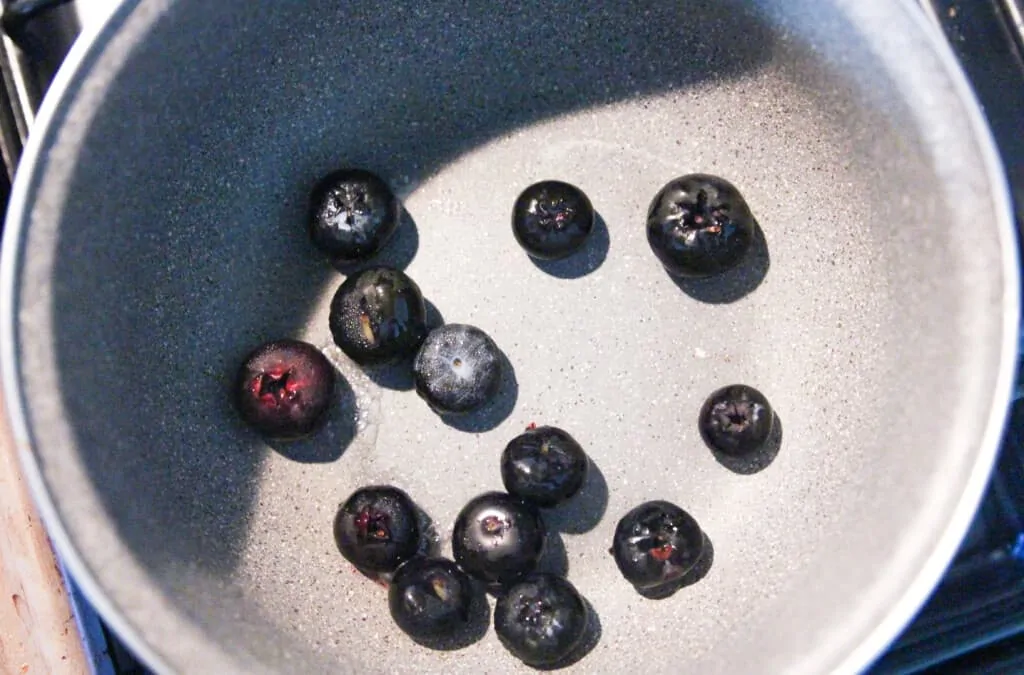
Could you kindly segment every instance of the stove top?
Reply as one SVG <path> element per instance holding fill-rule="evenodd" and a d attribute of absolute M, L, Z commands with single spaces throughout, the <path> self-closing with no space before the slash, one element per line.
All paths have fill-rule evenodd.
<path fill-rule="evenodd" d="M 982 505 L 947 574 L 915 620 L 868 672 L 872 675 L 909 675 L 913 673 L 1024 673 L 1024 375 L 1022 371 L 998 463 Z M 998 146 L 1011 185 L 1020 233 L 1024 220 L 1024 0 L 919 0 L 923 9 L 954 49 L 980 100 Z M 6 171 L 0 171 L 0 198 L 6 203 L 13 173 L 39 100 L 82 25 L 102 21 L 119 0 L 3 0 L 3 28 L 14 40 L 4 39 L 0 54 L 0 152 Z M 66 577 L 76 619 L 95 673 L 99 675 L 144 675 L 150 672 L 129 653 L 79 593 L 73 580 Z M 1024 362 L 1024 338 L 1020 358 Z"/>

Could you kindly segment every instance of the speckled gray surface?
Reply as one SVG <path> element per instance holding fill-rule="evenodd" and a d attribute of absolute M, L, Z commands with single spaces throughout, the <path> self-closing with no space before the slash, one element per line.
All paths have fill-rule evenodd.
<path fill-rule="evenodd" d="M 465 650 L 438 653 L 416 646 L 390 624 L 383 590 L 348 569 L 333 546 L 330 523 L 337 504 L 362 483 L 391 482 L 406 490 L 435 520 L 445 554 L 455 514 L 471 496 L 501 486 L 497 460 L 505 443 L 531 421 L 563 426 L 582 443 L 599 468 L 575 510 L 550 518 L 561 532 L 547 565 L 563 567 L 600 616 L 601 639 L 572 672 L 619 673 L 626 663 L 647 673 L 828 672 L 843 663 L 887 613 L 929 558 L 972 473 L 986 468 L 981 438 L 994 397 L 1006 327 L 998 218 L 970 127 L 943 71 L 903 7 L 887 2 L 623 2 L 590 9 L 569 2 L 390 4 L 319 1 L 260 3 L 153 0 L 120 13 L 129 29 L 87 60 L 94 73 L 68 93 L 30 188 L 34 200 L 17 278 L 19 371 L 35 453 L 68 538 L 106 597 L 167 667 L 187 672 L 521 672 L 491 633 Z M 441 422 L 400 379 L 363 373 L 332 348 L 326 349 L 348 381 L 325 433 L 299 444 L 267 446 L 235 419 L 225 395 L 239 358 L 262 340 L 288 335 L 328 347 L 327 303 L 342 277 L 319 257 L 302 228 L 306 193 L 318 176 L 342 164 L 366 166 L 394 183 L 411 215 L 382 260 L 405 267 L 446 321 L 477 324 L 496 340 L 514 368 L 497 407 L 455 427 Z M 649 198 L 669 179 L 692 170 L 722 174 L 743 191 L 764 234 L 755 257 L 724 281 L 675 284 L 660 268 L 644 241 L 643 221 Z M 674 500 L 697 517 L 714 546 L 714 562 L 706 578 L 665 601 L 643 600 L 620 577 L 607 551 L 617 518 L 650 497 Z M 750 476 L 732 473 L 703 448 L 694 422 L 705 395 L 728 382 L 748 382 L 770 397 L 784 428 L 781 452 L 767 468 Z M 512 202 L 521 188 L 546 177 L 571 181 L 588 193 L 602 220 L 587 250 L 568 262 L 535 264 L 517 247 L 508 224 Z"/>

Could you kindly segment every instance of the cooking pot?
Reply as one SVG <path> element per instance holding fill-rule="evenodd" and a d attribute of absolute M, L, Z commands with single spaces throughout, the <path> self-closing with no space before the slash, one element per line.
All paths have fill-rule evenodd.
<path fill-rule="evenodd" d="M 158 672 L 517 672 L 529 670 L 503 649 L 485 622 L 461 650 L 437 651 L 414 644 L 391 623 L 383 590 L 351 570 L 335 549 L 330 526 L 338 503 L 362 484 L 391 483 L 407 491 L 430 518 L 445 556 L 455 515 L 474 494 L 501 487 L 497 461 L 505 444 L 532 421 L 569 430 L 594 460 L 588 483 L 572 505 L 544 514 L 552 532 L 543 566 L 566 574 L 595 610 L 588 645 L 570 672 L 847 673 L 865 668 L 919 608 L 955 551 L 987 482 L 1009 399 L 1017 345 L 1018 271 L 1006 186 L 978 106 L 949 51 L 911 3 L 886 0 L 683 0 L 675 2 L 401 2 L 128 0 L 77 44 L 45 100 L 14 185 L 2 255 L 2 353 L 5 395 L 26 475 L 60 555 L 106 620 Z M 434 319 L 478 325 L 495 339 L 510 363 L 497 402 L 466 419 L 442 420 L 417 398 L 401 369 L 363 371 L 331 347 L 326 308 L 349 268 L 335 269 L 320 256 L 304 231 L 308 193 L 319 177 L 341 166 L 365 167 L 385 177 L 405 203 L 400 231 L 375 261 L 406 269 L 432 303 Z M 755 248 L 741 267 L 714 279 L 673 281 L 652 255 L 643 232 L 647 205 L 664 182 L 694 171 L 724 176 L 744 194 L 759 225 Z M 229 386 L 242 357 L 261 342 L 289 335 L 324 347 L 345 379 L 325 429 L 303 442 L 269 444 L 241 423 L 230 402 Z M 608 551 L 617 519 L 647 499 L 670 499 L 695 516 L 711 543 L 701 580 L 660 601 L 642 598 L 621 578 Z M 575 183 L 591 197 L 600 221 L 585 250 L 559 263 L 533 263 L 516 244 L 509 225 L 512 202 L 523 187 L 546 177 Z M 697 429 L 697 412 L 709 392 L 736 381 L 759 388 L 777 411 L 782 437 L 756 465 L 735 465 L 707 451 Z"/>

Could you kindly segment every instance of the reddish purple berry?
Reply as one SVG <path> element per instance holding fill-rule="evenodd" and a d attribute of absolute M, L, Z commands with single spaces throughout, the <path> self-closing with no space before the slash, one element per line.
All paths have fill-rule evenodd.
<path fill-rule="evenodd" d="M 283 339 L 266 343 L 248 355 L 238 372 L 235 387 L 236 405 L 243 419 L 266 437 L 278 440 L 292 440 L 306 436 L 318 428 L 331 403 L 336 377 L 335 370 L 325 356 L 313 345 L 292 339 Z"/>

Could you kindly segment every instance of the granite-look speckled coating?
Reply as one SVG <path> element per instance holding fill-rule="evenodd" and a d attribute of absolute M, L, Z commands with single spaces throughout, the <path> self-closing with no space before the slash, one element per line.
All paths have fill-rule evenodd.
<path fill-rule="evenodd" d="M 619 673 L 627 662 L 645 673 L 832 672 L 877 628 L 935 550 L 936 539 L 992 455 L 979 441 L 998 389 L 1007 290 L 999 218 L 969 118 L 905 3 L 886 0 L 579 3 L 550 0 L 513 3 L 151 0 L 127 5 L 107 32 L 109 47 L 91 51 L 39 143 L 46 149 L 24 182 L 31 202 L 23 224 L 16 279 L 18 371 L 34 453 L 64 531 L 90 577 L 153 657 L 181 672 L 528 673 L 492 634 L 461 651 L 436 652 L 417 646 L 390 622 L 385 591 L 351 570 L 335 549 L 330 526 L 337 504 L 360 485 L 387 482 L 404 489 L 432 518 L 445 556 L 455 515 L 471 496 L 500 486 L 499 459 L 503 446 L 530 422 L 562 426 L 580 442 L 595 464 L 577 504 L 549 516 L 560 533 L 547 569 L 563 569 L 600 618 L 601 639 L 573 673 Z M 479 427 L 446 425 L 406 386 L 381 386 L 329 345 L 328 304 L 342 277 L 316 252 L 304 228 L 308 192 L 319 176 L 341 165 L 367 167 L 395 186 L 410 215 L 378 260 L 404 267 L 447 321 L 479 325 L 501 346 L 516 374 L 502 414 Z M 747 265 L 717 281 L 672 282 L 644 239 L 645 208 L 665 181 L 696 170 L 722 175 L 741 189 L 761 229 Z M 302 443 L 266 445 L 234 415 L 227 396 L 234 367 L 251 345 L 284 335 L 323 345 L 348 382 L 323 433 Z M 697 519 L 713 547 L 713 564 L 704 579 L 661 602 L 642 599 L 620 576 L 608 551 L 615 524 L 634 505 L 658 497 L 677 503 Z M 702 445 L 695 421 L 705 395 L 732 381 L 748 383 L 768 395 L 784 428 L 781 451 L 769 467 L 751 476 L 729 472 Z M 522 253 L 508 228 L 509 208 L 524 186 L 548 178 L 570 181 L 589 195 L 600 218 L 584 249 L 564 262 L 535 263 Z"/>

